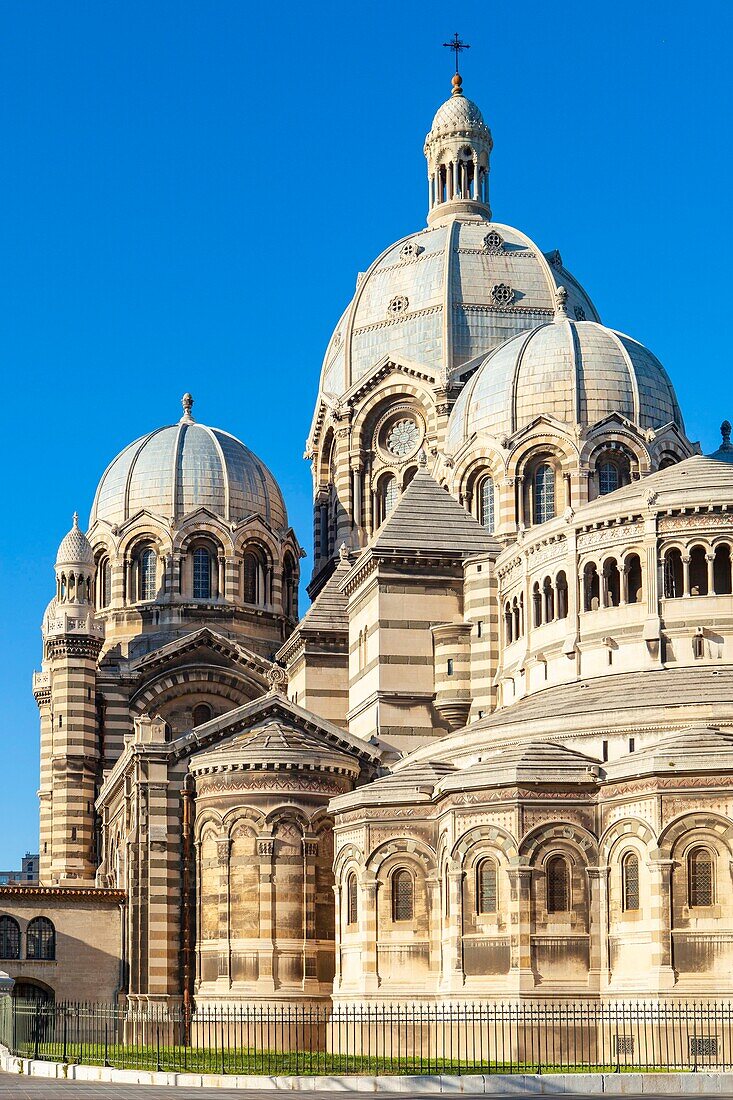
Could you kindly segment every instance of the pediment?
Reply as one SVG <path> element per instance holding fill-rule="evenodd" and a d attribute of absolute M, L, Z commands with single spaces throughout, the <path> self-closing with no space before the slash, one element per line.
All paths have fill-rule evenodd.
<path fill-rule="evenodd" d="M 134 674 L 147 677 L 152 674 L 158 674 L 167 667 L 175 667 L 184 659 L 190 661 L 196 654 L 215 656 L 215 663 L 229 662 L 240 668 L 245 668 L 266 686 L 268 674 L 273 667 L 272 663 L 252 652 L 237 642 L 209 627 L 204 627 L 174 640 L 131 662 L 130 671 Z"/>
<path fill-rule="evenodd" d="M 175 759 L 197 756 L 197 764 L 205 763 L 203 758 L 237 750 L 246 753 L 249 746 L 255 746 L 258 754 L 262 753 L 262 742 L 273 735 L 265 731 L 278 728 L 284 740 L 301 746 L 300 757 L 307 751 L 342 754 L 359 761 L 361 767 L 376 768 L 384 756 L 394 752 L 390 746 L 376 738 L 366 742 L 332 723 L 300 707 L 278 692 L 272 692 L 180 735 L 170 746 Z"/>

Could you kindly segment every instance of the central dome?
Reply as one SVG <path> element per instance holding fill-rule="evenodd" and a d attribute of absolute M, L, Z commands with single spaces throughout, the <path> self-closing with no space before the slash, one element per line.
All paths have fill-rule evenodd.
<path fill-rule="evenodd" d="M 382 360 L 387 357 L 428 368 L 438 375 L 447 375 L 516 334 L 552 319 L 558 285 L 564 285 L 568 292 L 567 309 L 572 317 L 600 320 L 589 296 L 565 268 L 557 251 L 546 256 L 529 237 L 513 227 L 484 220 L 456 217 L 402 239 L 385 250 L 358 280 L 355 295 L 342 316 L 327 349 L 321 373 L 321 394 L 339 398 Z"/>
<path fill-rule="evenodd" d="M 178 522 L 187 514 L 198 508 L 207 508 L 228 523 L 236 524 L 257 513 L 276 531 L 287 528 L 287 513 L 282 495 L 275 479 L 263 462 L 239 440 L 227 432 L 196 423 L 190 415 L 193 400 L 187 394 L 183 401 L 185 414 L 178 424 L 160 428 L 131 443 L 109 465 L 98 486 L 90 518 L 90 527 L 100 521 L 119 527 L 143 510 Z"/>

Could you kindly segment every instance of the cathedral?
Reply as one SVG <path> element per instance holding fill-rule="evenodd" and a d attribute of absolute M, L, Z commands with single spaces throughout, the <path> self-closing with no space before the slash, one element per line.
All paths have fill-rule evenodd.
<path fill-rule="evenodd" d="M 172 423 L 131 442 L 102 473 L 85 530 L 76 516 L 58 551 L 33 689 L 40 713 L 40 884 L 0 886 L 0 963 L 23 996 L 194 1005 L 428 1002 L 534 998 L 682 997 L 733 993 L 733 444 L 725 421 L 719 450 L 706 457 L 688 436 L 672 382 L 656 356 L 634 338 L 609 328 L 557 249 L 545 252 L 521 230 L 494 220 L 490 203 L 491 131 L 457 75 L 426 136 L 427 223 L 384 250 L 362 274 L 325 351 L 305 455 L 313 474 L 311 603 L 300 618 L 297 595 L 305 556 L 277 483 L 263 462 L 227 430 L 206 426 L 190 393 Z"/>

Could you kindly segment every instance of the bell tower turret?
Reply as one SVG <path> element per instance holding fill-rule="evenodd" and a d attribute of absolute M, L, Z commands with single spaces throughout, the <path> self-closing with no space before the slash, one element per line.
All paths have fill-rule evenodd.
<path fill-rule="evenodd" d="M 491 134 L 477 105 L 463 95 L 461 75 L 457 71 L 452 79 L 452 95 L 439 109 L 425 142 L 424 152 L 427 159 L 429 191 L 428 225 L 455 214 L 476 215 L 485 219 L 491 219 L 489 200 L 489 163 L 493 142 Z"/>
<path fill-rule="evenodd" d="M 105 627 L 94 616 L 94 557 L 91 545 L 79 527 L 76 513 L 72 527 L 61 543 L 55 563 L 56 595 L 47 608 L 43 623 L 43 670 L 34 677 L 34 691 L 41 714 L 41 776 L 40 877 L 43 884 L 74 882 L 93 883 L 96 867 L 94 824 L 94 803 L 98 784 L 99 744 L 96 715 L 96 669 Z"/>

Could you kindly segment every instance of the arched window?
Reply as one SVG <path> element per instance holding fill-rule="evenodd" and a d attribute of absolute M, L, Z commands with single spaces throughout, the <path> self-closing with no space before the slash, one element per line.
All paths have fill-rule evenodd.
<path fill-rule="evenodd" d="M 702 907 L 714 905 L 715 889 L 713 858 L 710 851 L 704 848 L 695 848 L 688 854 L 688 903 L 690 907 Z"/>
<path fill-rule="evenodd" d="M 714 591 L 716 595 L 731 594 L 731 556 L 730 547 L 726 544 L 720 544 L 715 550 L 713 567 L 714 577 Z"/>
<path fill-rule="evenodd" d="M 212 709 L 210 705 L 205 703 L 200 703 L 193 708 L 192 716 L 193 726 L 196 727 L 209 721 L 212 717 Z"/>
<path fill-rule="evenodd" d="M 495 505 L 494 482 L 490 476 L 486 476 L 481 481 L 479 486 L 478 503 L 478 518 L 480 523 L 492 534 L 495 529 Z"/>
<path fill-rule="evenodd" d="M 622 886 L 622 911 L 632 911 L 640 909 L 640 893 L 639 860 L 637 853 L 631 852 L 624 856 L 621 864 Z"/>
<path fill-rule="evenodd" d="M 706 549 L 702 546 L 694 546 L 690 553 L 689 573 L 690 577 L 690 595 L 695 596 L 708 594 L 708 579 L 707 558 Z"/>
<path fill-rule="evenodd" d="M 47 918 L 43 917 L 33 918 L 28 926 L 26 936 L 26 958 L 37 960 L 55 960 L 55 931 L 53 923 Z"/>
<path fill-rule="evenodd" d="M 551 578 L 546 577 L 543 583 L 543 604 L 544 622 L 548 623 L 553 621 L 555 617 L 555 596 Z"/>
<path fill-rule="evenodd" d="M 356 925 L 358 921 L 358 886 L 356 874 L 351 872 L 347 879 L 346 899 L 347 907 L 347 925 Z"/>
<path fill-rule="evenodd" d="M 533 608 L 533 625 L 536 629 L 542 625 L 542 594 L 540 588 L 539 582 L 535 582 L 533 586 L 532 598 Z"/>
<path fill-rule="evenodd" d="M 382 516 L 382 520 L 385 520 L 395 506 L 399 497 L 399 489 L 397 481 L 394 476 L 390 476 L 383 482 L 381 494 Z"/>
<path fill-rule="evenodd" d="M 508 645 L 512 643 L 513 639 L 513 619 L 510 601 L 506 601 L 504 612 L 505 626 L 505 643 Z"/>
<path fill-rule="evenodd" d="M 590 611 L 597 610 L 600 605 L 599 597 L 600 591 L 600 584 L 598 572 L 595 563 L 590 562 L 585 565 L 583 577 L 584 581 L 584 611 Z"/>
<path fill-rule="evenodd" d="M 541 463 L 536 469 L 534 475 L 534 524 L 540 524 L 554 517 L 555 513 L 555 473 L 553 467 L 548 463 Z"/>
<path fill-rule="evenodd" d="M 676 456 L 669 452 L 665 452 L 661 457 L 658 468 L 661 470 L 668 468 L 677 464 L 680 460 Z"/>
<path fill-rule="evenodd" d="M 497 869 L 495 861 L 487 857 L 479 862 L 476 874 L 476 903 L 477 913 L 482 914 L 495 913 L 497 909 L 498 898 L 497 893 Z"/>
<path fill-rule="evenodd" d="M 677 548 L 671 548 L 666 553 L 664 559 L 664 592 L 665 598 L 677 598 L 683 596 L 683 569 L 681 551 Z"/>
<path fill-rule="evenodd" d="M 100 559 L 97 569 L 97 606 L 101 609 L 109 606 L 111 602 L 111 566 L 110 559 L 105 555 Z"/>
<path fill-rule="evenodd" d="M 268 602 L 267 591 L 267 568 L 264 555 L 257 547 L 250 547 L 245 552 L 243 558 L 243 597 L 246 604 L 262 605 Z"/>
<path fill-rule="evenodd" d="M 620 603 L 620 598 L 621 580 L 619 570 L 615 558 L 610 558 L 605 562 L 603 567 L 605 586 L 606 606 L 611 607 L 617 607 Z"/>
<path fill-rule="evenodd" d="M 155 551 L 151 547 L 147 547 L 141 552 L 139 562 L 139 598 L 142 602 L 156 599 L 157 589 L 157 585 L 156 568 L 157 564 Z"/>
<path fill-rule="evenodd" d="M 620 472 L 617 465 L 613 460 L 605 459 L 598 464 L 598 482 L 600 495 L 605 495 L 614 491 L 620 486 Z"/>
<path fill-rule="evenodd" d="M 211 555 L 205 547 L 197 547 L 193 554 L 193 599 L 210 599 L 212 593 L 211 576 L 212 570 Z"/>
<path fill-rule="evenodd" d="M 638 554 L 631 554 L 625 559 L 624 568 L 626 583 L 626 601 L 630 604 L 641 603 L 643 593 L 642 586 L 642 575 L 641 562 Z"/>
<path fill-rule="evenodd" d="M 297 605 L 296 594 L 295 571 L 293 561 L 289 553 L 285 558 L 283 568 L 283 609 L 286 616 L 290 618 L 297 618 Z"/>
<path fill-rule="evenodd" d="M 548 861 L 546 872 L 547 913 L 566 912 L 570 910 L 570 885 L 568 864 L 565 858 L 556 855 Z"/>
<path fill-rule="evenodd" d="M 562 620 L 568 617 L 568 587 L 566 575 L 564 571 L 560 571 L 557 575 L 556 581 L 557 603 L 557 617 Z"/>
<path fill-rule="evenodd" d="M 414 913 L 414 885 L 411 873 L 405 869 L 397 869 L 392 876 L 392 918 L 394 922 L 412 921 Z"/>
<path fill-rule="evenodd" d="M 0 919 L 0 959 L 9 960 L 17 960 L 20 956 L 20 930 L 18 922 L 13 918 L 9 916 L 2 916 Z"/>

